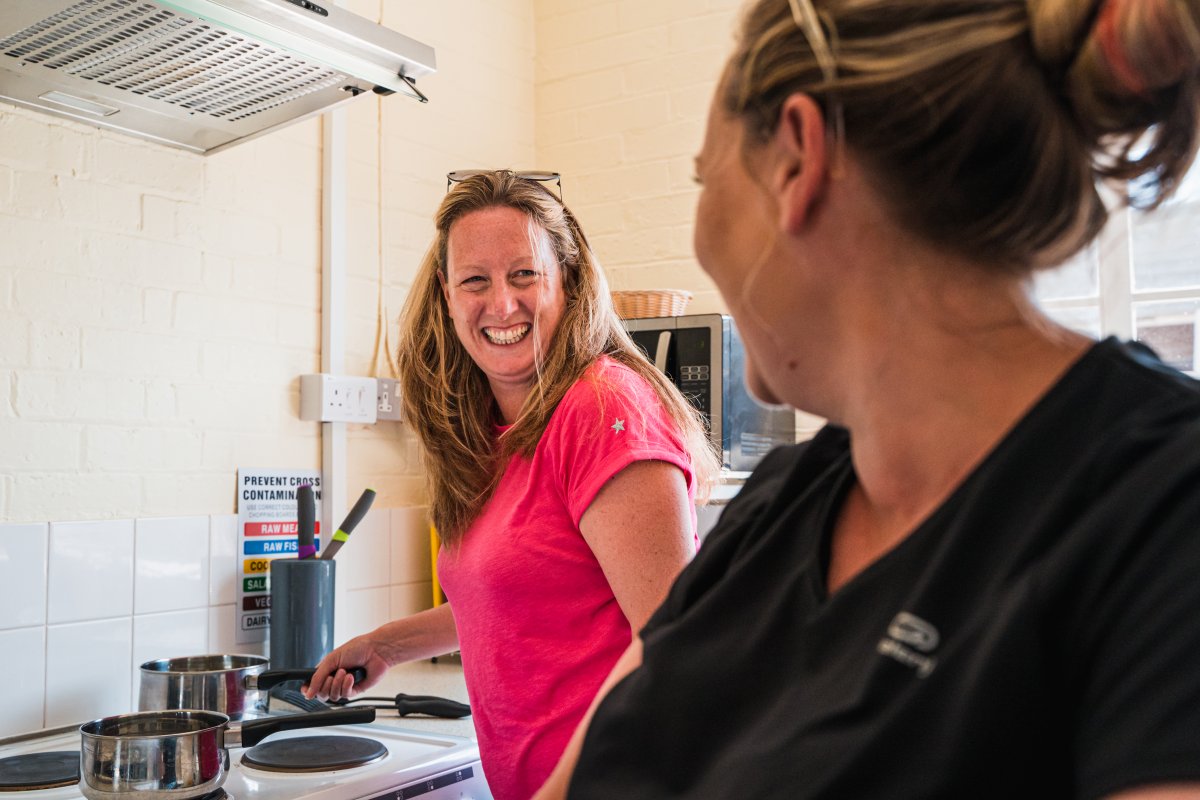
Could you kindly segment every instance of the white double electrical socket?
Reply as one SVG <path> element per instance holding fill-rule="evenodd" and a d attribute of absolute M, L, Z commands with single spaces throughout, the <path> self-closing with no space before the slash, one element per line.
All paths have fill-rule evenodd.
<path fill-rule="evenodd" d="M 375 378 L 330 375 L 322 373 L 300 376 L 300 418 L 306 420 L 329 422 L 375 423 L 377 419 L 377 384 Z"/>

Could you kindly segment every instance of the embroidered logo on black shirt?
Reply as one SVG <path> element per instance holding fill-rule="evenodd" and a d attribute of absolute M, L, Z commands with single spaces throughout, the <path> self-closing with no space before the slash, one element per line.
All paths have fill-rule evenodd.
<path fill-rule="evenodd" d="M 877 652 L 915 670 L 918 677 L 924 678 L 931 674 L 937 663 L 937 659 L 930 654 L 935 650 L 940 640 L 939 632 L 932 624 L 908 612 L 901 612 L 896 615 L 888 626 L 887 635 L 881 639 L 877 645 Z"/>

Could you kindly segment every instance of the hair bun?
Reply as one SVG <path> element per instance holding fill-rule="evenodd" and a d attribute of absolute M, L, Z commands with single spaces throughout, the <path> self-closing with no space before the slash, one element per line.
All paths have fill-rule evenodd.
<path fill-rule="evenodd" d="M 1096 170 L 1103 177 L 1131 180 L 1146 177 L 1131 200 L 1140 206 L 1155 206 L 1171 193 L 1188 168 L 1197 142 L 1197 109 L 1200 105 L 1200 0 L 1028 0 L 1031 39 L 1039 59 L 1061 77 L 1061 92 L 1082 130 L 1094 141 Z"/>

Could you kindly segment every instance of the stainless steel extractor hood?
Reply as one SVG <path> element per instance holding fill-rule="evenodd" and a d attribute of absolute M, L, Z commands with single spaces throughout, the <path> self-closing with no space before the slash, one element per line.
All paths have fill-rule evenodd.
<path fill-rule="evenodd" d="M 0 5 L 0 100 L 199 153 L 210 153 L 326 110 L 363 92 L 402 93 L 424 100 L 414 81 L 436 69 L 433 48 L 332 5 L 332 0 L 4 0 Z"/>

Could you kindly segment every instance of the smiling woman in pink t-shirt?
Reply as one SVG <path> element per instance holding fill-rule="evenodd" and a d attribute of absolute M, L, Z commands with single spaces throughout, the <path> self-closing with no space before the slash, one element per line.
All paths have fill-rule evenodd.
<path fill-rule="evenodd" d="M 541 183 L 504 170 L 474 174 L 456 181 L 436 215 L 437 236 L 419 271 L 404 312 L 400 365 L 404 412 L 425 447 L 433 518 L 443 542 L 437 569 L 449 603 L 388 624 L 333 651 L 319 665 L 308 693 L 336 699 L 371 686 L 394 664 L 460 649 L 485 772 L 497 800 L 525 800 L 549 774 L 604 679 L 696 549 L 694 499 L 715 474 L 716 463 L 698 414 L 630 340 L 612 309 L 606 283 L 574 215 Z M 367 679 L 356 687 L 345 669 L 365 666 Z"/>

